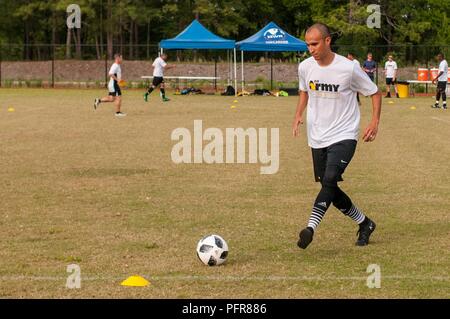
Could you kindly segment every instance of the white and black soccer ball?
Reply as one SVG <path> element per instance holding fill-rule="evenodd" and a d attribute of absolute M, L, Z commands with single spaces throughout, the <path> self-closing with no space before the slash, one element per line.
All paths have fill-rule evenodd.
<path fill-rule="evenodd" d="M 228 246 L 225 240 L 221 236 L 213 234 L 214 235 L 209 235 L 204 237 L 198 242 L 197 249 L 197 254 L 199 258 L 205 265 L 214 266 L 223 264 L 226 260 L 228 255 Z"/>

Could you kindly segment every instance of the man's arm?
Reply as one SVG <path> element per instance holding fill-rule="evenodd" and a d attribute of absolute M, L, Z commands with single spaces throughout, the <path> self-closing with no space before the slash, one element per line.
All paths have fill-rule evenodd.
<path fill-rule="evenodd" d="M 381 113 L 381 107 L 382 95 L 380 91 L 379 89 L 376 93 L 371 96 L 372 100 L 372 104 L 373 110 L 372 115 L 372 119 L 368 126 L 365 130 L 364 132 L 363 139 L 365 142 L 369 142 L 374 141 L 377 135 L 378 131 L 378 127 L 380 119 Z"/>
<path fill-rule="evenodd" d="M 300 136 L 299 135 L 299 125 L 304 123 L 303 122 L 303 113 L 307 106 L 308 101 L 309 97 L 307 92 L 305 91 L 299 91 L 299 98 L 296 112 L 294 121 L 292 127 L 292 132 L 294 137 Z"/>
<path fill-rule="evenodd" d="M 118 69 L 114 63 L 113 65 L 110 69 L 108 73 L 109 77 L 116 81 L 119 81 L 116 75 L 115 75 L 118 71 Z"/>
<path fill-rule="evenodd" d="M 371 69 L 370 67 L 370 72 L 373 73 L 375 73 L 377 67 L 375 62 L 374 64 L 373 62 Z"/>
<path fill-rule="evenodd" d="M 393 80 L 395 82 L 397 78 L 398 68 L 397 64 L 395 63 L 394 67 L 394 71 Z"/>
<path fill-rule="evenodd" d="M 111 68 L 111 70 L 109 72 L 110 79 L 111 78 L 114 80 L 118 82 L 119 80 L 117 76 L 115 75 L 117 71 L 116 70 L 116 69 Z"/>
<path fill-rule="evenodd" d="M 438 74 L 432 81 L 433 84 L 436 83 L 437 79 L 443 74 L 445 73 L 442 71 L 441 70 Z"/>
<path fill-rule="evenodd" d="M 167 70 L 177 67 L 175 65 L 169 64 L 171 65 L 167 64 L 164 66 L 165 71 L 166 70 Z"/>

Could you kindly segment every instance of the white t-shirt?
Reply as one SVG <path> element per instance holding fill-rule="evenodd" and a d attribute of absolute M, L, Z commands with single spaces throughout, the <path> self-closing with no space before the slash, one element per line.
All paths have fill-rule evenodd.
<path fill-rule="evenodd" d="M 325 67 L 320 66 L 312 56 L 299 64 L 299 89 L 308 93 L 307 122 L 308 143 L 311 148 L 323 148 L 346 139 L 358 140 L 360 119 L 360 113 L 358 104 L 355 93 L 359 92 L 366 96 L 375 94 L 378 90 L 377 86 L 373 83 L 364 71 L 353 62 L 340 55 L 336 54 L 331 64 Z"/>
<path fill-rule="evenodd" d="M 442 75 L 438 77 L 438 81 L 441 82 L 447 82 L 448 76 L 448 64 L 446 60 L 445 59 L 441 61 L 439 65 L 439 72 L 443 72 L 443 74 Z"/>
<path fill-rule="evenodd" d="M 152 65 L 153 65 L 154 69 L 153 74 L 154 77 L 163 77 L 164 75 L 164 68 L 167 64 L 161 57 L 157 57 L 159 58 L 156 58 Z"/>
<path fill-rule="evenodd" d="M 354 59 L 351 61 L 356 64 L 354 65 L 358 65 L 356 66 L 361 67 L 360 62 L 358 60 Z"/>
<path fill-rule="evenodd" d="M 109 90 L 109 92 L 115 92 L 114 83 L 115 80 L 110 76 L 115 75 L 116 75 L 117 79 L 120 81 L 122 77 L 121 67 L 119 64 L 115 63 L 111 66 L 109 73 L 110 79 L 108 86 Z"/>
<path fill-rule="evenodd" d="M 388 61 L 385 63 L 386 77 L 387 78 L 394 78 L 395 72 L 398 68 L 396 62 L 394 61 Z"/>

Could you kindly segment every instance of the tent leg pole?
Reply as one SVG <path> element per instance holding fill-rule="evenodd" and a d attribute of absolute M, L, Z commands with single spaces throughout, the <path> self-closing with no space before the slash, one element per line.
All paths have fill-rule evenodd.
<path fill-rule="evenodd" d="M 227 65 L 228 69 L 227 84 L 229 87 L 230 83 L 230 50 L 227 50 Z"/>
<path fill-rule="evenodd" d="M 234 50 L 234 78 L 235 92 L 235 96 L 237 96 L 237 52 L 235 47 Z"/>
<path fill-rule="evenodd" d="M 214 78 L 215 76 L 214 82 L 215 92 L 217 92 L 217 57 L 215 57 L 214 73 Z"/>
<path fill-rule="evenodd" d="M 229 84 L 231 87 L 232 83 L 232 58 L 233 60 L 232 56 L 232 52 L 230 49 L 230 54 L 229 63 L 228 68 L 229 66 Z"/>
<path fill-rule="evenodd" d="M 271 52 L 270 56 L 271 72 L 271 90 L 273 90 L 273 55 Z"/>
<path fill-rule="evenodd" d="M 244 51 L 241 51 L 241 72 L 242 88 L 242 93 L 243 93 L 245 88 L 244 77 Z"/>

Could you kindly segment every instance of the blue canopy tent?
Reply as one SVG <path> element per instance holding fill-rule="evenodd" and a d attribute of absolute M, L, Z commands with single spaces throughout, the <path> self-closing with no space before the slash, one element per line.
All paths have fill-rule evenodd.
<path fill-rule="evenodd" d="M 289 51 L 302 52 L 306 51 L 307 47 L 306 43 L 289 34 L 278 26 L 275 22 L 271 22 L 258 32 L 246 39 L 236 43 L 237 47 L 241 52 L 241 61 L 242 65 L 241 69 L 242 81 L 242 90 L 244 90 L 244 51 L 253 51 L 276 52 L 285 52 Z M 273 62 L 271 57 L 271 85 L 273 88 Z"/>
<path fill-rule="evenodd" d="M 216 35 L 203 26 L 198 20 L 195 20 L 179 34 L 175 38 L 163 40 L 160 42 L 161 54 L 164 49 L 185 49 L 189 50 L 202 49 L 225 50 L 233 50 L 234 54 L 234 79 L 235 89 L 237 86 L 236 49 L 234 40 L 230 40 L 222 38 Z"/>

